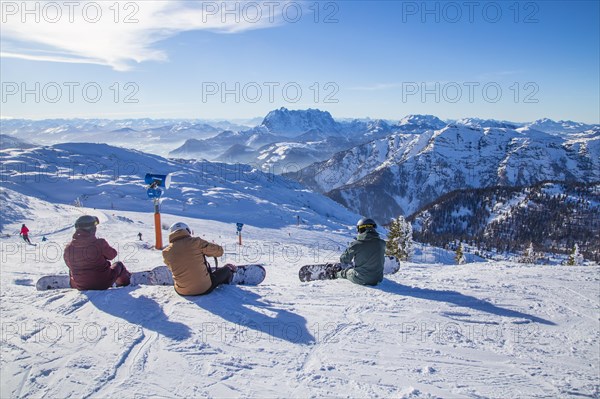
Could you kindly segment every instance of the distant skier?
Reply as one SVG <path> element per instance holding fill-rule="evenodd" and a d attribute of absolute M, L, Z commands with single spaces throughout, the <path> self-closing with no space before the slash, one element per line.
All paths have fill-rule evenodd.
<path fill-rule="evenodd" d="M 24 223 L 23 225 L 22 223 L 20 234 L 25 242 L 32 244 L 28 236 L 29 230 Z"/>
<path fill-rule="evenodd" d="M 138 236 L 139 241 L 142 241 L 142 233 L 140 232 L 139 231 Z"/>
<path fill-rule="evenodd" d="M 86 215 L 78 218 L 75 223 L 75 233 L 72 240 L 65 248 L 63 257 L 70 271 L 70 281 L 71 287 L 81 290 L 106 290 L 114 284 L 118 286 L 126 286 L 130 284 L 130 273 L 123 263 L 119 261 L 111 264 L 111 260 L 117 256 L 117 251 L 108 244 L 106 240 L 95 236 L 96 226 L 100 223 L 97 217 Z"/>
<path fill-rule="evenodd" d="M 214 257 L 221 257 L 224 252 L 222 247 L 208 242 L 199 237 L 192 237 L 190 228 L 184 222 L 177 222 L 170 227 L 169 246 L 162 251 L 163 259 L 173 274 L 174 286 L 175 291 L 181 295 L 203 295 L 212 292 L 218 285 L 227 284 L 231 281 L 236 266 L 228 265 L 211 271 L 205 256 Z"/>
<path fill-rule="evenodd" d="M 363 218 L 358 221 L 357 226 L 358 235 L 356 239 L 345 251 L 340 258 L 340 262 L 348 264 L 354 262 L 354 267 L 342 270 L 336 272 L 336 277 L 348 279 L 354 283 L 364 285 L 376 285 L 383 280 L 386 242 L 379 237 L 379 235 L 376 230 L 377 226 L 375 222 L 369 218 Z"/>

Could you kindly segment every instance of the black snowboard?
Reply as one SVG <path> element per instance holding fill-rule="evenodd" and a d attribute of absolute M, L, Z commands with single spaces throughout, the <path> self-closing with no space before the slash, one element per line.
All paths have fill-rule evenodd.
<path fill-rule="evenodd" d="M 302 266 L 299 271 L 299 275 L 300 281 L 305 282 L 319 280 L 335 279 L 336 272 L 345 269 L 352 268 L 353 264 L 333 263 L 329 263 L 325 264 L 315 264 Z M 388 275 L 396 273 L 400 269 L 400 264 L 395 257 L 386 256 L 384 266 L 384 274 Z"/>

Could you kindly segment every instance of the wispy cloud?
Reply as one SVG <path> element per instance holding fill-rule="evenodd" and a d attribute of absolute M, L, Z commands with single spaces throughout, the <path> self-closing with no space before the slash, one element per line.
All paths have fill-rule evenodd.
<path fill-rule="evenodd" d="M 1 57 L 40 61 L 95 64 L 108 66 L 119 71 L 131 70 L 136 63 L 151 61 L 166 61 L 169 55 L 155 47 L 158 42 L 185 31 L 203 30 L 224 33 L 234 33 L 277 26 L 281 24 L 281 12 L 275 12 L 273 2 L 203 2 L 170 0 L 166 1 L 133 1 L 41 2 L 2 2 L 2 18 Z M 279 2 L 279 7 L 286 2 Z"/>

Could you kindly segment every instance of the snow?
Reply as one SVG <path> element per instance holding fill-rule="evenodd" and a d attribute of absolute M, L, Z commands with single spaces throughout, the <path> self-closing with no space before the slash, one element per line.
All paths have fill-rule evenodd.
<path fill-rule="evenodd" d="M 472 210 L 467 207 L 466 207 L 463 206 L 458 209 L 454 210 L 452 213 L 452 217 L 457 218 L 463 216 L 468 216 L 472 215 Z"/>
<path fill-rule="evenodd" d="M 0 265 L 0 310 L 2 315 L 0 337 L 0 397 L 182 397 L 300 397 L 419 398 L 598 397 L 600 393 L 600 279 L 597 267 L 533 266 L 506 261 L 478 262 L 468 254 L 468 264 L 454 265 L 453 252 L 417 246 L 413 258 L 377 287 L 361 287 L 343 280 L 300 283 L 296 273 L 303 264 L 335 261 L 353 237 L 357 216 L 331 201 L 288 180 L 255 172 L 249 175 L 221 164 L 177 161 L 105 145 L 70 144 L 2 152 Z M 46 274 L 68 273 L 61 252 L 73 233 L 72 223 L 83 213 L 99 216 L 98 236 L 108 239 L 130 271 L 146 270 L 163 263 L 160 251 L 150 249 L 154 241 L 152 204 L 144 195 L 143 174 L 147 171 L 173 173 L 173 183 L 163 203 L 162 224 L 185 221 L 197 236 L 224 246 L 225 254 L 220 263 L 263 263 L 268 273 L 264 283 L 256 287 L 224 286 L 205 297 L 180 297 L 170 287 L 142 286 L 80 292 L 73 290 L 35 291 L 35 280 Z M 21 223 L 26 223 L 35 246 L 25 245 L 18 236 Z M 244 222 L 243 246 L 238 246 L 234 221 Z M 74 198 L 82 198 L 83 207 L 72 206 Z"/>
<path fill-rule="evenodd" d="M 501 202 L 497 203 L 491 213 L 490 216 L 486 222 L 488 225 L 494 222 L 500 222 L 507 219 L 511 216 L 511 211 L 516 205 L 522 206 L 526 206 L 527 195 L 524 193 L 517 196 L 505 203 Z"/>
<path fill-rule="evenodd" d="M 161 206 L 163 212 L 182 216 L 212 219 L 234 223 L 242 219 L 256 226 L 283 226 L 295 222 L 298 214 L 311 225 L 325 221 L 328 226 L 333 229 L 355 223 L 360 217 L 344 208 L 330 199 L 306 190 L 300 184 L 273 174 L 260 172 L 247 165 L 231 165 L 201 161 L 172 160 L 132 150 L 100 144 L 78 143 L 67 143 L 53 146 L 19 150 L 1 150 L 3 187 L 31 196 L 62 204 L 72 204 L 79 199 L 84 206 L 108 209 L 113 208 L 130 211 L 153 208 L 152 202 L 146 198 L 146 188 L 143 180 L 146 173 L 172 174 L 173 185 L 165 192 Z M 210 203 L 222 208 L 221 213 L 209 208 Z"/>
<path fill-rule="evenodd" d="M 185 220 L 200 236 L 225 246 L 224 262 L 266 264 L 268 278 L 258 287 L 224 286 L 207 297 L 179 297 L 171 287 L 138 286 L 95 292 L 65 290 L 38 292 L 33 286 L 38 277 L 50 273 L 67 273 L 60 251 L 72 233 L 71 223 L 83 212 L 100 216 L 99 234 L 120 250 L 120 258 L 134 272 L 161 264 L 161 252 L 147 249 L 135 237 L 140 231 L 146 239 L 152 236 L 152 213 L 78 208 L 67 205 L 53 205 L 32 197 L 26 204 L 29 213 L 25 223 L 30 227 L 36 247 L 25 246 L 14 233 L 0 239 L 2 251 L 1 288 L 2 332 L 1 397 L 103 397 L 127 396 L 203 397 L 395 397 L 418 398 L 441 397 L 596 397 L 599 392 L 599 279 L 597 267 L 534 267 L 507 262 L 451 264 L 451 255 L 428 259 L 425 247 L 417 249 L 416 259 L 443 263 L 404 263 L 399 273 L 387 277 L 379 287 L 360 287 L 345 281 L 300 283 L 296 275 L 300 265 L 334 260 L 351 238 L 351 231 L 318 230 L 292 225 L 281 228 L 244 227 L 245 246 L 239 247 L 230 223 L 164 214 L 164 220 Z M 9 223 L 4 231 L 18 232 L 19 223 Z M 26 202 L 25 197 L 12 192 L 11 200 Z M 50 241 L 39 242 L 44 234 Z"/>

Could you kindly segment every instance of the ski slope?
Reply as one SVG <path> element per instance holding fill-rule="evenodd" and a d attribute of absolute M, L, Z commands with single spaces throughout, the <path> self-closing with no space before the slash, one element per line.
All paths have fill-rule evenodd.
<path fill-rule="evenodd" d="M 225 246 L 224 262 L 266 264 L 268 278 L 258 287 L 225 286 L 204 297 L 180 297 L 169 287 L 143 286 L 84 292 L 65 290 L 37 292 L 33 284 L 43 274 L 67 272 L 60 252 L 73 233 L 72 222 L 84 212 L 100 218 L 97 235 L 106 238 L 120 253 L 119 258 L 134 272 L 162 264 L 161 253 L 147 248 L 153 244 L 152 213 L 85 208 L 47 202 L 4 189 L 3 195 L 24 219 L 6 217 L 1 244 L 0 307 L 2 316 L 0 372 L 0 397 L 98 398 L 105 397 L 253 397 L 452 398 L 599 397 L 600 281 L 597 267 L 529 266 L 506 262 L 449 265 L 445 257 L 426 264 L 408 263 L 377 287 L 360 287 L 345 281 L 299 283 L 297 271 L 302 264 L 335 260 L 352 237 L 352 231 L 325 226 L 244 226 L 244 246 L 238 247 L 233 223 L 164 213 L 163 222 L 186 221 L 201 237 Z M 20 222 L 27 223 L 36 246 L 26 246 L 18 237 Z M 136 241 L 140 231 L 145 241 Z"/>

